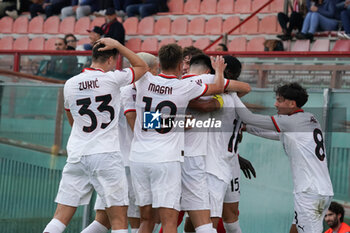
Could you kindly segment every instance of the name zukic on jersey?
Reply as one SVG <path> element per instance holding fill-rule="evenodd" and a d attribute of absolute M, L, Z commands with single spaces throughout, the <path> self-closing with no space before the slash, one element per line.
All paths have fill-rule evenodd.
<path fill-rule="evenodd" d="M 96 78 L 95 80 L 93 80 L 81 82 L 77 83 L 79 84 L 79 90 L 91 89 L 95 88 L 99 88 L 98 81 Z"/>

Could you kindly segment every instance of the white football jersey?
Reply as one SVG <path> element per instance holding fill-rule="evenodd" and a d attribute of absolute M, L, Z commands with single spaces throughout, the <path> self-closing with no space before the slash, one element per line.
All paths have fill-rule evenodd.
<path fill-rule="evenodd" d="M 283 144 L 284 149 L 289 158 L 294 184 L 294 193 L 306 192 L 316 194 L 333 196 L 333 190 L 327 165 L 326 152 L 326 148 L 324 143 L 324 139 L 320 124 L 311 113 L 301 111 L 290 115 L 277 115 L 271 117 L 273 122 L 276 127 L 277 132 L 281 132 L 280 136 L 280 140 Z"/>
<path fill-rule="evenodd" d="M 332 196 L 333 194 L 333 190 L 327 165 L 326 153 L 326 149 L 322 130 L 320 125 L 316 118 L 310 113 L 300 110 L 290 115 L 278 115 L 270 117 L 268 116 L 253 114 L 248 110 L 238 97 L 235 100 L 236 107 L 239 108 L 239 114 L 245 123 L 252 125 L 259 128 L 268 129 L 275 129 L 279 134 L 280 140 L 289 159 L 293 178 L 294 189 L 294 193 L 306 192 L 313 194 Z"/>
<path fill-rule="evenodd" d="M 242 123 L 235 111 L 234 96 L 238 95 L 235 93 L 231 93 L 227 94 L 222 94 L 223 102 L 223 108 L 217 111 L 211 113 L 211 117 L 221 121 L 222 125 L 220 129 L 210 128 L 208 136 L 208 154 L 206 157 L 206 171 L 220 179 L 229 184 L 232 178 L 232 170 L 231 166 L 232 162 L 232 157 L 237 156 L 238 150 L 238 136 Z"/>
<path fill-rule="evenodd" d="M 81 156 L 86 155 L 110 152 L 119 151 L 118 123 L 120 106 L 120 87 L 133 82 L 134 78 L 134 71 L 130 68 L 121 70 L 106 72 L 98 69 L 86 68 L 83 72 L 66 81 L 64 88 L 64 108 L 72 114 L 74 121 L 69 139 L 67 145 L 67 151 L 68 157 L 67 162 L 74 163 L 80 161 Z"/>
<path fill-rule="evenodd" d="M 203 85 L 185 80 L 180 80 L 175 76 L 161 74 L 158 76 L 154 76 L 150 73 L 146 73 L 145 77 L 136 83 L 137 94 L 136 99 L 136 108 L 137 116 L 135 126 L 131 152 L 130 161 L 139 162 L 159 162 L 182 161 L 184 152 L 184 127 L 175 126 L 173 123 L 184 123 L 185 110 L 190 100 L 204 95 L 207 89 L 207 84 Z M 161 116 L 157 119 L 162 123 L 161 129 L 146 129 L 144 126 L 144 115 L 151 111 L 151 112 L 166 114 L 169 116 Z"/>
<path fill-rule="evenodd" d="M 119 119 L 119 134 L 120 150 L 124 160 L 124 166 L 129 166 L 129 158 L 131 146 L 131 144 L 133 137 L 133 132 L 131 128 L 126 119 L 125 114 L 128 112 L 136 111 L 135 107 L 136 95 L 136 89 L 133 84 L 131 84 L 121 88 L 121 98 L 122 104 L 120 110 L 121 108 L 121 113 Z"/>
<path fill-rule="evenodd" d="M 185 132 L 185 145 L 184 156 L 200 156 L 207 155 L 208 133 L 208 129 L 203 129 L 199 130 L 201 131 L 188 129 Z M 193 74 L 183 75 L 182 79 L 189 80 L 201 84 L 210 84 L 214 83 L 215 75 L 209 74 L 195 75 Z M 195 119 L 203 121 L 210 119 L 210 113 L 206 113 L 197 111 L 193 109 L 187 109 L 187 114 L 192 115 Z M 225 88 L 230 81 L 225 79 Z M 211 98 L 210 96 L 205 96 L 200 99 L 206 99 Z"/>

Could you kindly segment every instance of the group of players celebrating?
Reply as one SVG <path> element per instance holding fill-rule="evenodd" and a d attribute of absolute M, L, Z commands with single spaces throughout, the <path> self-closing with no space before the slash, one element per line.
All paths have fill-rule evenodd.
<path fill-rule="evenodd" d="M 161 72 L 157 74 L 158 60 L 153 55 L 142 53 L 138 55 L 111 38 L 102 38 L 93 46 L 91 67 L 67 81 L 64 88 L 64 104 L 69 122 L 72 128 L 67 147 L 68 156 L 56 198 L 57 208 L 53 218 L 45 228 L 43 233 L 60 233 L 64 231 L 79 205 L 89 204 L 93 189 L 97 192 L 95 221 L 81 232 L 86 233 L 103 233 L 111 229 L 113 233 L 128 233 L 128 219 L 133 233 L 151 233 L 160 222 L 164 233 L 176 233 L 179 211 L 186 211 L 189 217 L 186 221 L 185 232 L 214 233 L 222 216 L 225 230 L 230 233 L 241 232 L 238 220 L 238 212 L 240 172 L 238 147 L 242 125 L 250 133 L 271 139 L 280 140 L 290 161 L 294 187 L 294 208 L 295 216 L 290 232 L 320 233 L 323 229 L 322 222 L 332 198 L 333 192 L 328 170 L 322 130 L 316 118 L 302 109 L 308 98 L 306 90 L 296 83 L 290 83 L 276 88 L 276 100 L 277 116 L 253 115 L 238 98 L 250 92 L 249 84 L 237 81 L 241 71 L 241 63 L 232 56 L 210 58 L 202 53 L 197 55 L 185 54 L 180 46 L 173 44 L 162 46 L 157 53 Z M 220 119 L 221 128 L 209 127 L 205 129 L 181 128 L 169 124 L 153 129 L 144 127 L 145 113 L 149 113 L 161 122 L 175 122 L 183 116 L 189 115 L 197 120 Z M 114 71 L 118 52 L 130 61 L 131 67 Z M 170 116 L 164 117 L 165 111 Z"/>

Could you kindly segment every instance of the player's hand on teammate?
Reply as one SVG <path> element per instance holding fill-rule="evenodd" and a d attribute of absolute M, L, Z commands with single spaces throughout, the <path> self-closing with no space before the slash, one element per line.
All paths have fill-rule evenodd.
<path fill-rule="evenodd" d="M 99 44 L 103 44 L 106 46 L 102 48 L 99 48 L 99 51 L 110 50 L 117 48 L 121 45 L 118 41 L 111 38 L 102 38 L 98 40 L 97 40 L 95 45 L 94 46 L 98 45 Z"/>
<path fill-rule="evenodd" d="M 211 58 L 212 67 L 214 68 L 215 72 L 223 72 L 225 69 L 227 65 L 224 60 L 223 56 L 216 56 L 216 58 L 212 57 Z"/>
<path fill-rule="evenodd" d="M 244 174 L 246 178 L 251 179 L 251 173 L 256 179 L 256 173 L 254 168 L 249 160 L 245 159 L 239 155 L 239 163 L 240 167 Z"/>

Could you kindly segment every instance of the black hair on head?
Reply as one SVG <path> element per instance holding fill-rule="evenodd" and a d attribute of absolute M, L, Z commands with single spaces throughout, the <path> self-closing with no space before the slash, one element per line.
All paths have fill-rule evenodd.
<path fill-rule="evenodd" d="M 343 206 L 336 202 L 331 202 L 330 206 L 328 210 L 336 214 L 336 215 L 341 214 L 340 222 L 343 222 L 344 218 L 344 210 Z"/>
<path fill-rule="evenodd" d="M 227 65 L 224 71 L 224 77 L 227 79 L 233 80 L 237 80 L 241 73 L 242 67 L 241 62 L 235 57 L 228 55 L 223 56 L 223 57 Z"/>
<path fill-rule="evenodd" d="M 293 100 L 296 102 L 297 107 L 301 108 L 307 101 L 308 99 L 308 95 L 306 89 L 305 89 L 299 84 L 295 82 L 291 83 L 289 83 L 281 86 L 277 86 L 275 89 L 275 91 L 276 95 L 281 96 L 286 99 Z"/>
<path fill-rule="evenodd" d="M 99 51 L 99 49 L 105 47 L 105 45 L 101 43 L 96 43 L 93 45 L 92 54 L 92 61 L 95 62 L 103 63 L 105 62 L 112 56 L 115 58 L 117 56 L 118 52 L 118 50 L 114 48 L 114 49 L 109 50 Z"/>
<path fill-rule="evenodd" d="M 211 60 L 210 57 L 204 54 L 199 54 L 194 56 L 193 56 L 190 61 L 190 66 L 195 65 L 202 65 L 210 69 L 210 74 L 215 74 L 215 70 L 213 68 L 211 64 Z"/>

